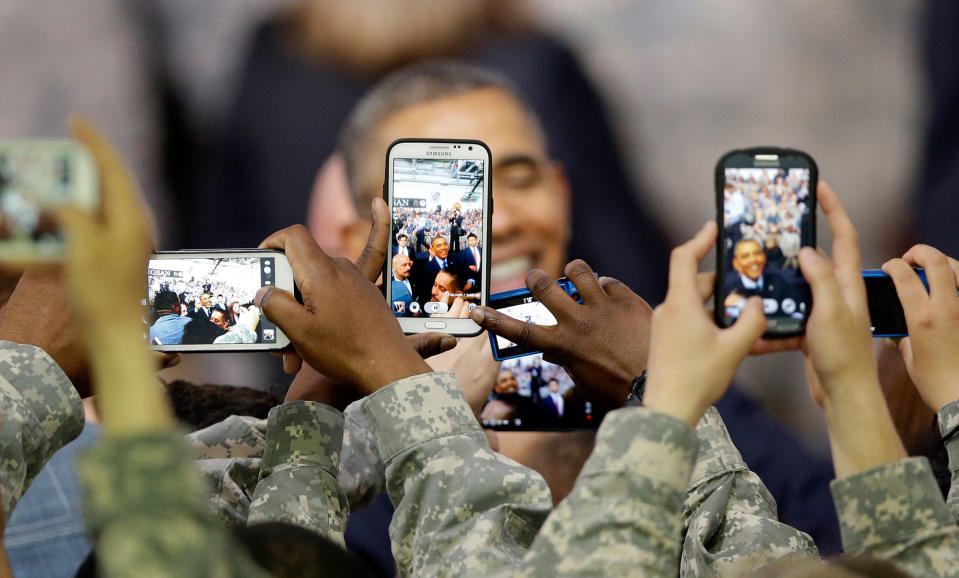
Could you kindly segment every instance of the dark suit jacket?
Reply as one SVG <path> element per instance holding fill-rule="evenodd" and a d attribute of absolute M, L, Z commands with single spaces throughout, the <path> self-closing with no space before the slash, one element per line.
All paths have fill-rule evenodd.
<path fill-rule="evenodd" d="M 415 258 L 415 254 L 414 249 L 410 244 L 406 244 L 408 245 L 404 248 L 406 253 L 411 259 Z M 398 245 L 394 245 L 392 254 L 394 256 L 398 254 L 401 247 Z"/>
<path fill-rule="evenodd" d="M 732 279 L 726 278 L 726 295 L 735 292 L 745 297 L 759 296 L 764 299 L 774 299 L 777 303 L 778 309 L 774 315 L 790 315 L 782 310 L 782 305 L 785 299 L 792 299 L 797 309 L 792 312 L 798 312 L 799 303 L 805 301 L 803 289 L 795 284 L 790 282 L 781 272 L 767 267 L 762 276 L 763 284 L 761 288 L 746 288 L 743 284 L 741 278 L 737 273 Z"/>

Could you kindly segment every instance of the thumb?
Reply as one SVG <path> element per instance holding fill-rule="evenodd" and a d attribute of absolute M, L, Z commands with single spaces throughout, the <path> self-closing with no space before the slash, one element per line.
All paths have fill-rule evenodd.
<path fill-rule="evenodd" d="M 273 286 L 261 287 L 255 297 L 255 303 L 269 320 L 277 325 L 294 343 L 301 342 L 305 338 L 309 320 L 312 316 L 311 312 L 298 302 L 291 293 Z"/>
<path fill-rule="evenodd" d="M 455 338 L 446 334 L 433 332 L 412 335 L 407 338 L 412 346 L 423 359 L 426 359 L 449 350 L 455 347 L 457 342 Z"/>
<path fill-rule="evenodd" d="M 749 298 L 739 318 L 730 328 L 723 331 L 723 337 L 739 360 L 745 356 L 753 345 L 764 333 L 767 325 L 761 298 L 754 296 Z"/>
<path fill-rule="evenodd" d="M 904 337 L 899 340 L 898 345 L 898 349 L 907 369 L 911 376 L 913 365 L 913 354 L 911 346 L 911 341 L 909 337 Z"/>

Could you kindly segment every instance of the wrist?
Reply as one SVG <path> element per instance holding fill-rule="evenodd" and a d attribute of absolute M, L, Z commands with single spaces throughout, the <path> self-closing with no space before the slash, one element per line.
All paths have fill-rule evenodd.
<path fill-rule="evenodd" d="M 409 355 L 395 356 L 376 359 L 371 357 L 366 363 L 355 371 L 356 378 L 354 380 L 363 395 L 369 395 L 390 384 L 405 378 L 434 371 L 411 347 Z"/>
<path fill-rule="evenodd" d="M 708 403 L 698 402 L 685 397 L 676 395 L 676 387 L 672 391 L 664 384 L 658 383 L 651 379 L 647 379 L 643 402 L 645 407 L 667 414 L 684 422 L 691 427 L 695 428 L 708 407 Z"/>

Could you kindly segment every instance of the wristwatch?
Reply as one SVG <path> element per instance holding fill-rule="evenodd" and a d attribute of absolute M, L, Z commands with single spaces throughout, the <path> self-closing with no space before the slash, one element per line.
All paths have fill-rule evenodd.
<path fill-rule="evenodd" d="M 642 405 L 642 402 L 647 374 L 646 370 L 643 370 L 641 374 L 633 379 L 629 385 L 627 393 L 625 406 L 637 406 Z"/>

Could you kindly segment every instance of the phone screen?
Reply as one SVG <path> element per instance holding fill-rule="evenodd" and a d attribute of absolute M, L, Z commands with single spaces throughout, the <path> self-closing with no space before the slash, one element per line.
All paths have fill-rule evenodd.
<path fill-rule="evenodd" d="M 550 430 L 598 428 L 603 416 L 582 394 L 565 371 L 560 366 L 544 361 L 541 353 L 503 361 L 480 417 L 483 427 L 500 430 Z"/>
<path fill-rule="evenodd" d="M 486 243 L 483 209 L 486 173 L 485 161 L 472 159 L 393 158 L 392 174 L 391 298 L 391 307 L 396 317 L 469 318 L 469 311 L 481 302 L 483 273 L 483 249 Z"/>
<path fill-rule="evenodd" d="M 814 198 L 810 198 L 811 172 L 809 168 L 726 167 L 724 171 L 722 206 L 722 242 L 720 255 L 721 289 L 717 312 L 722 311 L 721 325 L 729 326 L 739 317 L 748 297 L 761 296 L 767 319 L 767 333 L 788 334 L 802 332 L 812 303 L 810 290 L 798 267 L 798 254 L 801 246 L 814 245 Z"/>
<path fill-rule="evenodd" d="M 268 344 L 277 342 L 278 329 L 260 311 L 254 304 L 254 298 L 260 287 L 276 284 L 276 258 L 272 256 L 246 256 L 242 257 L 196 258 L 191 257 L 151 259 L 148 266 L 147 293 L 149 340 L 152 345 L 162 346 L 179 345 L 221 345 L 225 348 L 238 344 Z"/>
<path fill-rule="evenodd" d="M 4 257 L 16 258 L 21 255 L 26 258 L 58 257 L 62 253 L 64 237 L 54 215 L 58 206 L 72 204 L 89 209 L 96 204 L 96 175 L 92 162 L 84 149 L 74 142 L 66 140 L 0 142 L 0 242 Z"/>
<path fill-rule="evenodd" d="M 890 277 L 876 271 L 877 275 L 871 276 L 864 275 L 870 319 L 871 330 L 874 336 L 881 337 L 898 337 L 908 335 L 908 330 L 903 309 L 898 296 L 895 285 Z"/>

